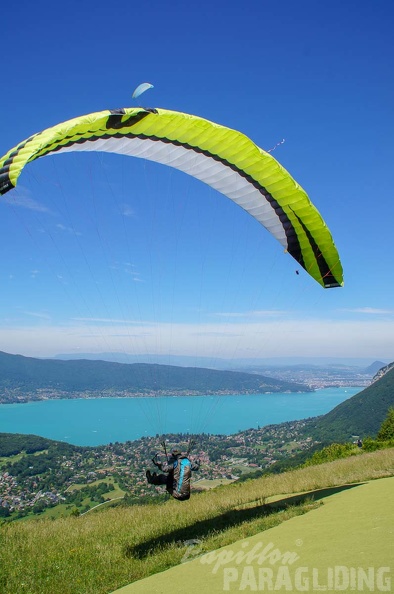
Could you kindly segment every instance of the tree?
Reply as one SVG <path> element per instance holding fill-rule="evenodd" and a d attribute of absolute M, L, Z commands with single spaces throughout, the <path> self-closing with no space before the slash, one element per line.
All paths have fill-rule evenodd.
<path fill-rule="evenodd" d="M 381 426 L 377 435 L 377 441 L 394 441 L 394 408 L 390 407 L 388 411 L 387 416 L 383 422 Z"/>
<path fill-rule="evenodd" d="M 38 514 L 42 513 L 47 506 L 46 502 L 45 501 L 41 499 L 35 503 L 32 509 L 32 510 L 34 514 Z"/>
<path fill-rule="evenodd" d="M 0 506 L 0 518 L 5 518 L 10 516 L 10 512 L 8 508 L 6 507 Z"/>

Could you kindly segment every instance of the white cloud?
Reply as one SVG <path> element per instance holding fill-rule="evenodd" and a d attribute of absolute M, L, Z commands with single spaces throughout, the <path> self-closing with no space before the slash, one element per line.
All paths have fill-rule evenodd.
<path fill-rule="evenodd" d="M 143 282 L 145 281 L 141 278 L 141 274 L 136 270 L 136 266 L 133 264 L 129 263 L 125 263 L 125 269 L 124 269 L 126 274 L 131 276 L 133 281 L 136 282 Z"/>
<path fill-rule="evenodd" d="M 152 322 L 143 322 L 135 320 L 130 320 L 111 318 L 105 318 L 83 317 L 75 317 L 70 320 L 75 321 L 79 321 L 91 323 L 121 324 L 126 326 L 128 324 L 145 324 L 149 325 L 154 323 Z"/>
<path fill-rule="evenodd" d="M 59 223 L 59 224 L 56 225 L 57 228 L 66 233 L 68 233 L 77 236 L 81 236 L 82 234 L 81 232 L 77 231 L 72 227 L 69 227 Z"/>
<path fill-rule="evenodd" d="M 357 313 L 359 313 L 369 315 L 392 315 L 394 314 L 394 310 L 386 309 L 382 309 L 370 307 L 362 307 L 358 308 L 344 309 L 342 311 Z"/>
<path fill-rule="evenodd" d="M 234 318 L 254 318 L 271 317 L 284 316 L 288 312 L 277 310 L 254 310 L 256 311 L 236 312 L 217 312 L 212 315 L 217 317 Z"/>
<path fill-rule="evenodd" d="M 129 205 L 125 203 L 120 205 L 121 211 L 123 216 L 128 217 L 135 217 L 135 212 L 133 208 Z"/>
<path fill-rule="evenodd" d="M 26 189 L 19 187 L 18 190 L 13 193 L 11 197 L 6 196 L 4 200 L 10 204 L 10 205 L 20 207 L 39 212 L 49 213 L 51 211 L 46 206 L 40 203 L 28 195 L 29 193 Z"/>
<path fill-rule="evenodd" d="M 25 311 L 21 312 L 25 315 L 41 319 L 49 320 L 52 317 L 48 314 L 40 312 Z"/>

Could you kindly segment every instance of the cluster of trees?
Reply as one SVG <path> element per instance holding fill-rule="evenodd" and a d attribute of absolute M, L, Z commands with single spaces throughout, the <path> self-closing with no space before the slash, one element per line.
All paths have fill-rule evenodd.
<path fill-rule="evenodd" d="M 13 476 L 23 478 L 30 476 L 35 476 L 46 472 L 53 467 L 58 465 L 58 461 L 63 457 L 67 459 L 73 455 L 77 451 L 83 452 L 84 448 L 79 447 L 63 442 L 54 442 L 49 440 L 45 440 L 45 448 L 38 449 L 37 446 L 31 447 L 27 445 L 23 448 L 27 455 L 22 457 L 18 460 L 9 463 L 5 465 L 5 470 L 9 471 Z M 14 437 L 22 438 L 26 436 L 18 435 Z"/>
<path fill-rule="evenodd" d="M 29 434 L 25 435 L 21 434 L 0 433 L 0 457 L 9 457 L 24 452 L 29 454 L 45 450 L 47 448 L 55 442 L 52 441 L 45 438 Z"/>
<path fill-rule="evenodd" d="M 8 518 L 10 516 L 10 512 L 8 508 L 6 507 L 0 506 L 0 519 L 3 518 Z"/>
<path fill-rule="evenodd" d="M 386 418 L 383 422 L 381 426 L 375 439 L 370 438 L 366 438 L 363 443 L 363 449 L 366 451 L 373 451 L 384 448 L 389 447 L 394 447 L 394 408 L 390 408 Z"/>
<path fill-rule="evenodd" d="M 91 502 L 95 502 L 96 504 L 103 503 L 109 498 L 104 499 L 104 494 L 114 490 L 114 484 L 105 482 L 101 482 L 94 485 L 88 485 L 83 487 L 79 489 L 75 489 L 71 491 L 67 491 L 66 496 L 66 502 L 71 503 L 77 507 L 81 507 L 86 500 L 90 499 Z M 87 510 L 91 507 L 87 506 Z"/>
<path fill-rule="evenodd" d="M 62 461 L 72 459 L 75 455 L 80 457 L 84 455 L 86 448 L 74 446 L 70 444 L 45 440 L 46 450 L 36 449 L 40 443 L 38 438 L 37 442 L 32 441 L 33 447 L 25 446 L 30 450 L 26 454 L 20 457 L 20 459 L 3 464 L 2 470 L 8 472 L 16 479 L 22 490 L 33 491 L 39 490 L 44 491 L 62 490 L 67 482 L 75 474 L 75 470 L 62 465 Z M 14 438 L 23 438 L 23 435 L 18 435 Z M 87 471 L 87 466 L 85 462 L 84 471 Z M 15 439 L 15 443 L 18 443 L 19 439 Z M 75 465 L 79 464 L 76 460 Z M 92 464 L 94 468 L 94 460 Z"/>
<path fill-rule="evenodd" d="M 344 443 L 336 443 L 330 444 L 319 450 L 314 453 L 302 466 L 312 466 L 339 459 L 348 457 L 356 453 L 355 449 L 355 445 L 351 442 Z"/>

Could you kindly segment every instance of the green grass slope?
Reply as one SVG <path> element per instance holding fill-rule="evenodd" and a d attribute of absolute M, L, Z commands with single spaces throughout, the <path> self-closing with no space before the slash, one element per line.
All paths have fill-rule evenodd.
<path fill-rule="evenodd" d="M 313 591 L 390 591 L 393 579 L 394 511 L 392 504 L 392 495 L 394 488 L 394 477 L 350 485 L 346 488 L 337 490 L 323 498 L 324 504 L 306 515 L 294 517 L 285 523 L 207 554 L 200 556 L 198 546 L 190 547 L 183 564 L 117 590 L 111 594 L 182 594 L 186 591 L 190 594 L 205 592 L 220 594 L 224 591 L 276 591 L 280 592 Z"/>
<path fill-rule="evenodd" d="M 119 588 L 180 564 L 190 552 L 190 539 L 199 539 L 201 553 L 207 553 L 270 529 L 301 517 L 308 518 L 324 495 L 348 491 L 342 486 L 394 475 L 394 449 L 387 449 L 367 454 L 363 453 L 333 462 L 218 488 L 210 492 L 195 495 L 184 504 L 171 499 L 164 505 L 121 507 L 90 513 L 78 518 L 47 519 L 5 523 L 0 528 L 0 591 L 4 594 L 77 594 L 106 594 Z M 362 515 L 357 513 L 358 521 L 363 522 L 369 514 L 380 515 L 380 509 L 369 502 Z M 315 537 L 315 547 L 327 541 L 323 534 Z M 342 519 L 331 519 L 340 531 Z M 296 537 L 302 539 L 302 525 Z M 302 497 L 291 497 L 298 493 L 307 493 Z M 293 551 L 293 541 L 285 549 Z M 270 498 L 276 499 L 276 504 L 269 504 Z M 314 497 L 316 501 L 311 503 L 309 497 Z"/>

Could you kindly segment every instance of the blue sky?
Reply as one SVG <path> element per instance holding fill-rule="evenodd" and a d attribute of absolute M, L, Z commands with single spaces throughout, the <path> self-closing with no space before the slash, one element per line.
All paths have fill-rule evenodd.
<path fill-rule="evenodd" d="M 28 165 L 16 189 L 0 200 L 1 283 L 0 320 L 0 350 L 32 356 L 113 351 L 141 356 L 145 354 L 209 356 L 228 360 L 279 357 L 347 357 L 394 360 L 393 201 L 393 4 L 388 0 L 243 2 L 201 0 L 197 3 L 154 1 L 113 5 L 99 1 L 23 2 L 3 8 L 2 74 L 0 150 L 2 154 L 31 134 L 83 113 L 133 105 L 132 91 L 140 82 L 149 81 L 155 86 L 143 97 L 143 104 L 192 113 L 242 131 L 266 151 L 285 138 L 273 154 L 306 190 L 330 228 L 339 251 L 345 274 L 345 288 L 324 290 L 297 265 L 256 221 L 220 194 L 183 174 L 140 160 L 111 155 L 75 154 L 49 157 Z"/>

